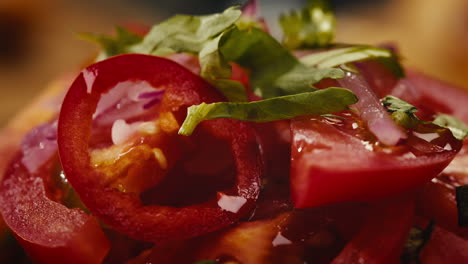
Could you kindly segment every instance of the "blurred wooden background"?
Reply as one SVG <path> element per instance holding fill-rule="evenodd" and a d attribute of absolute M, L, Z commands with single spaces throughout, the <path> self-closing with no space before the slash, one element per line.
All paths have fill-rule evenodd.
<path fill-rule="evenodd" d="M 67 0 L 0 0 L 0 127 L 4 126 L 17 110 L 31 101 L 50 81 L 66 73 L 76 70 L 90 59 L 97 51 L 96 47 L 75 37 L 75 32 L 96 32 L 107 33 L 112 32 L 113 26 L 128 23 L 139 23 L 152 24 L 175 12 L 206 13 L 217 11 L 231 4 L 245 2 L 245 0 L 211 0 L 189 1 L 180 0 L 164 1 L 141 0 L 137 1 L 123 0 L 83 0 L 79 1 Z M 439 78 L 468 87 L 468 1 L 462 0 L 355 0 L 334 0 L 339 16 L 339 25 L 338 40 L 343 42 L 372 43 L 392 42 L 398 45 L 403 55 L 405 64 L 418 68 Z M 304 4 L 308 0 L 261 0 L 263 14 L 274 23 L 278 13 Z"/>

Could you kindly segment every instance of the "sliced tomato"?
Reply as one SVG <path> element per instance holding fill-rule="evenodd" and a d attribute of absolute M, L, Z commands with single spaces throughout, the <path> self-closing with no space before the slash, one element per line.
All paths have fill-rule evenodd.
<path fill-rule="evenodd" d="M 465 106 L 468 99 L 468 92 L 464 89 L 430 77 L 422 73 L 414 71 L 409 71 L 406 78 L 403 82 L 396 86 L 392 93 L 398 96 L 414 105 L 424 111 L 431 114 L 438 113 L 444 113 L 453 115 L 467 123 L 468 123 L 468 107 Z"/>
<path fill-rule="evenodd" d="M 399 81 L 384 67 L 376 61 L 366 61 L 357 65 L 365 79 L 340 81 L 355 92 L 364 104 L 356 105 L 357 113 L 339 114 L 341 118 L 297 118 L 291 123 L 292 141 L 291 183 L 294 203 L 296 207 L 310 207 L 345 201 L 370 201 L 387 197 L 409 190 L 422 185 L 439 174 L 452 160 L 459 151 L 462 144 L 451 136 L 450 132 L 422 126 L 413 131 L 406 131 L 408 138 L 400 136 L 397 129 L 389 134 L 391 126 L 386 116 L 371 103 L 388 94 L 396 95 L 420 108 L 419 115 L 425 119 L 433 119 L 434 112 L 454 114 L 461 118 L 468 118 L 468 111 L 451 106 L 441 106 L 442 103 L 449 105 L 453 102 L 461 102 L 468 99 L 468 94 L 441 82 L 433 80 L 421 74 L 410 72 L 407 78 Z M 333 79 L 320 82 L 319 87 L 338 85 Z M 387 142 L 399 142 L 393 147 L 385 147 L 382 143 L 386 139 L 393 139 Z M 365 92 L 362 86 L 370 88 Z M 372 101 L 367 97 L 376 97 Z"/>
<path fill-rule="evenodd" d="M 39 135 L 38 141 L 32 140 L 30 136 L 35 134 L 36 128 L 25 139 L 38 144 L 36 149 L 30 144 L 23 144 L 23 150 L 17 154 L 7 171 L 0 186 L 0 209 L 5 221 L 27 253 L 38 263 L 49 263 L 53 262 L 68 263 L 101 263 L 109 250 L 109 242 L 101 229 L 97 220 L 80 209 L 70 209 L 61 204 L 62 191 L 53 184 L 54 165 L 59 163 L 56 155 L 57 149 L 56 144 L 47 146 L 46 134 Z M 31 158 L 30 153 L 38 157 Z"/>
<path fill-rule="evenodd" d="M 101 144 L 92 138 L 93 116 L 100 98 L 119 84 L 130 81 L 146 81 L 153 89 L 165 90 L 160 104 L 148 110 L 156 117 L 166 113 L 173 115 L 179 124 L 185 117 L 187 107 L 204 102 L 208 103 L 223 100 L 217 91 L 202 79 L 183 67 L 167 59 L 146 55 L 128 54 L 111 58 L 93 65 L 84 70 L 73 83 L 64 100 L 59 119 L 58 136 L 60 159 L 68 179 L 84 203 L 94 214 L 118 231 L 140 240 L 155 241 L 179 240 L 213 231 L 232 224 L 252 209 L 260 189 L 260 178 L 263 168 L 254 130 L 248 124 L 232 120 L 221 119 L 205 122 L 196 131 L 218 138 L 230 146 L 234 168 L 234 185 L 228 189 L 220 190 L 225 193 L 204 202 L 176 207 L 169 204 L 158 204 L 144 205 L 138 193 L 123 192 L 105 182 L 107 175 L 93 165 L 90 159 L 90 150 L 99 146 L 108 146 L 109 142 Z M 196 134 L 190 138 L 178 136 L 174 130 L 162 139 L 158 133 L 153 140 L 151 135 L 142 137 L 144 143 L 167 150 L 176 149 L 190 149 L 197 138 Z M 162 171 L 168 174 L 161 176 L 169 178 L 173 167 L 177 175 L 185 164 L 180 164 L 169 155 L 167 162 L 168 168 Z M 229 208 L 234 203 L 234 208 Z"/>
<path fill-rule="evenodd" d="M 455 263 L 468 263 L 468 241 L 440 227 L 436 226 L 432 234 L 430 239 L 423 249 L 420 255 L 420 263 L 425 264 Z"/>
<path fill-rule="evenodd" d="M 295 206 L 300 208 L 317 206 L 346 201 L 361 201 L 366 202 L 391 196 L 419 186 L 436 176 L 448 165 L 461 147 L 461 143 L 453 138 L 450 132 L 446 130 L 440 130 L 439 134 L 432 132 L 435 137 L 430 143 L 420 138 L 420 134 L 410 133 L 406 143 L 400 146 L 392 147 L 383 147 L 378 145 L 374 136 L 368 131 L 355 114 L 351 113 L 345 113 L 339 118 L 316 117 L 298 118 L 292 121 L 292 150 L 291 181 L 292 195 Z"/>
<path fill-rule="evenodd" d="M 414 202 L 407 199 L 399 199 L 399 200 L 387 202 L 375 206 L 369 213 L 368 217 L 359 234 L 350 241 L 343 250 L 331 263 L 334 264 L 341 264 L 356 263 L 369 264 L 400 263 L 400 257 L 404 244 L 407 240 L 409 231 L 413 223 L 414 215 Z"/>
<path fill-rule="evenodd" d="M 425 184 L 421 189 L 418 196 L 417 203 L 418 212 L 428 219 L 434 220 L 438 225 L 463 238 L 468 239 L 468 228 L 458 226 L 458 213 L 455 195 L 455 186 L 459 184 L 451 180 L 450 176 L 443 173 L 435 181 Z"/>

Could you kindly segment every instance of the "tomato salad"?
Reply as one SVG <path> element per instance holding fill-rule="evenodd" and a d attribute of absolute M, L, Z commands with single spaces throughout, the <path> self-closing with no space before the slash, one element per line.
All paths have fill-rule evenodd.
<path fill-rule="evenodd" d="M 102 45 L 103 49 L 95 63 L 83 69 L 66 92 L 59 113 L 47 122 L 31 130 L 25 137 L 0 182 L 0 211 L 5 224 L 32 260 L 38 263 L 335 263 L 468 263 L 468 192 L 466 126 L 463 122 L 468 122 L 468 93 L 419 73 L 404 71 L 393 48 L 333 43 L 334 15 L 325 1 L 312 1 L 302 10 L 282 15 L 279 21 L 285 33 L 281 42 L 270 36 L 266 21 L 258 17 L 256 1 L 250 1 L 244 8 L 232 7 L 219 14 L 200 16 L 178 15 L 154 26 L 143 35 L 118 27 L 116 37 L 88 34 L 82 35 Z"/>

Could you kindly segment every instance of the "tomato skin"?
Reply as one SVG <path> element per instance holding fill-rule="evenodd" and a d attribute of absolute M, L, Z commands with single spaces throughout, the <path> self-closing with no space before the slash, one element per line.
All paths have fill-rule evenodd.
<path fill-rule="evenodd" d="M 390 153 L 380 150 L 375 146 L 369 149 L 369 141 L 366 137 L 369 133 L 363 128 L 356 128 L 352 133 L 342 128 L 352 121 L 347 118 L 340 124 L 330 124 L 328 120 L 323 118 L 309 117 L 311 118 L 298 118 L 292 121 L 291 127 L 293 140 L 292 147 L 291 182 L 292 196 L 295 207 L 300 208 L 312 207 L 346 201 L 354 201 L 369 202 L 407 191 L 420 185 L 434 177 L 446 167 L 456 154 L 462 145 L 451 137 L 452 150 L 431 150 L 432 143 L 426 146 L 430 151 L 417 157 L 411 154 L 407 157 L 399 149 L 390 149 Z M 407 141 L 421 143 L 419 139 L 410 137 Z"/>
<path fill-rule="evenodd" d="M 398 198 L 398 200 L 384 202 L 375 206 L 369 213 L 368 217 L 359 234 L 350 241 L 343 250 L 331 263 L 334 264 L 343 264 L 354 263 L 371 264 L 400 263 L 400 257 L 403 246 L 407 239 L 409 231 L 412 226 L 414 218 L 414 201 L 407 198 Z"/>
<path fill-rule="evenodd" d="M 154 87 L 164 87 L 165 91 L 160 107 L 161 112 L 173 112 L 179 122 L 183 120 L 187 106 L 205 102 L 209 103 L 223 100 L 216 90 L 199 77 L 177 64 L 167 59 L 146 55 L 128 54 L 109 59 L 90 66 L 76 79 L 66 96 L 61 110 L 58 127 L 58 137 L 60 158 L 67 177 L 89 209 L 100 218 L 118 231 L 137 239 L 153 242 L 183 239 L 212 231 L 232 224 L 251 209 L 259 193 L 262 165 L 254 130 L 247 124 L 238 121 L 221 119 L 204 122 L 203 127 L 212 134 L 229 142 L 232 148 L 237 173 L 234 194 L 242 197 L 247 201 L 238 213 L 231 213 L 220 208 L 214 200 L 201 204 L 179 208 L 155 205 L 144 206 L 139 197 L 128 193 L 123 193 L 99 183 L 102 176 L 89 162 L 88 145 L 91 133 L 92 117 L 100 96 L 120 82 L 131 80 L 143 80 L 148 82 Z M 95 74 L 93 84 L 88 86 L 84 76 L 90 73 Z"/>
<path fill-rule="evenodd" d="M 420 260 L 422 264 L 429 264 L 452 263 L 468 263 L 468 241 L 448 231 L 443 228 L 436 226 L 433 231 L 430 239 L 423 249 L 420 255 Z"/>
<path fill-rule="evenodd" d="M 17 155 L 7 171 L 0 187 L 1 198 L 2 203 L 0 207 L 6 223 L 15 235 L 18 241 L 32 258 L 38 263 L 52 263 L 56 260 L 60 263 L 101 263 L 109 250 L 109 242 L 102 231 L 97 220 L 78 209 L 69 209 L 58 202 L 49 199 L 46 195 L 45 184 L 41 173 L 30 174 L 21 163 L 21 155 Z M 50 170 L 46 170 L 45 174 L 50 174 Z"/>

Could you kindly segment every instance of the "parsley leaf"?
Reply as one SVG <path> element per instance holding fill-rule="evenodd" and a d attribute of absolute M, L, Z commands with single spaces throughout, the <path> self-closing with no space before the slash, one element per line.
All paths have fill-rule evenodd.
<path fill-rule="evenodd" d="M 386 108 L 388 112 L 392 113 L 391 115 L 394 121 L 399 125 L 406 128 L 415 128 L 419 124 L 423 122 L 423 121 L 416 117 L 415 114 L 418 111 L 417 108 L 403 100 L 400 99 L 394 96 L 390 96 L 383 97 L 382 102 Z"/>
<path fill-rule="evenodd" d="M 403 253 L 400 258 L 402 264 L 420 263 L 419 258 L 419 254 L 426 244 L 430 239 L 435 226 L 435 222 L 431 221 L 426 228 L 423 229 L 419 227 L 413 227 L 410 231 L 409 237 L 407 241 L 404 246 Z"/>
<path fill-rule="evenodd" d="M 280 24 L 284 32 L 283 43 L 284 46 L 290 49 L 307 48 L 314 48 L 327 47 L 332 41 L 334 37 L 336 20 L 327 0 L 311 0 L 306 8 L 299 11 L 291 11 L 289 15 L 283 14 L 280 17 Z"/>
<path fill-rule="evenodd" d="M 459 226 L 464 227 L 468 227 L 468 185 L 464 185 L 462 186 L 456 187 L 456 197 L 458 213 L 458 220 Z"/>
<path fill-rule="evenodd" d="M 187 116 L 179 131 L 180 135 L 190 135 L 201 121 L 219 118 L 230 118 L 243 121 L 262 122 L 267 122 L 276 120 L 287 119 L 303 115 L 318 115 L 332 113 L 344 110 L 349 106 L 357 102 L 357 98 L 351 91 L 341 88 L 328 88 L 322 90 L 279 97 L 258 101 L 245 103 L 221 102 L 208 104 L 204 103 L 189 107 Z"/>
<path fill-rule="evenodd" d="M 129 48 L 133 45 L 142 41 L 143 37 L 133 33 L 126 29 L 122 27 L 116 27 L 116 36 L 114 37 L 105 35 L 88 33 L 80 33 L 79 37 L 89 41 L 94 42 L 101 46 L 103 50 L 99 56 L 97 60 L 102 60 L 112 56 L 129 52 Z"/>
<path fill-rule="evenodd" d="M 458 119 L 450 115 L 442 114 L 437 115 L 433 122 L 427 122 L 420 119 L 414 115 L 417 111 L 417 108 L 403 100 L 400 99 L 394 96 L 387 96 L 382 99 L 383 104 L 387 109 L 387 111 L 392 113 L 392 117 L 397 124 L 406 128 L 413 128 L 419 124 L 433 124 L 443 128 L 449 129 L 454 137 L 459 140 L 464 140 L 465 137 L 468 136 L 468 126 Z"/>
<path fill-rule="evenodd" d="M 380 48 L 364 45 L 359 45 L 350 47 L 340 48 L 315 53 L 302 57 L 300 60 L 303 64 L 311 67 L 324 68 L 334 67 L 348 64 L 346 63 L 361 61 L 371 59 L 376 59 L 389 69 L 396 76 L 400 78 L 404 77 L 404 71 L 399 62 L 398 58 L 394 53 L 387 49 Z"/>
<path fill-rule="evenodd" d="M 447 128 L 452 132 L 453 136 L 459 140 L 463 140 L 467 135 L 468 137 L 468 126 L 460 120 L 450 115 L 442 114 L 438 114 L 440 115 L 437 115 L 433 122 L 433 123 L 442 127 Z"/>
<path fill-rule="evenodd" d="M 232 61 L 237 63 L 250 71 L 250 75 L 251 87 L 256 94 L 264 98 L 269 98 L 311 91 L 312 85 L 325 78 L 331 78 L 335 79 L 344 77 L 344 72 L 339 69 L 332 68 L 316 69 L 307 67 L 299 62 L 294 56 L 269 34 L 256 28 L 252 28 L 248 30 L 241 30 L 234 28 L 225 34 L 220 42 L 219 50 L 224 58 L 228 61 Z"/>

